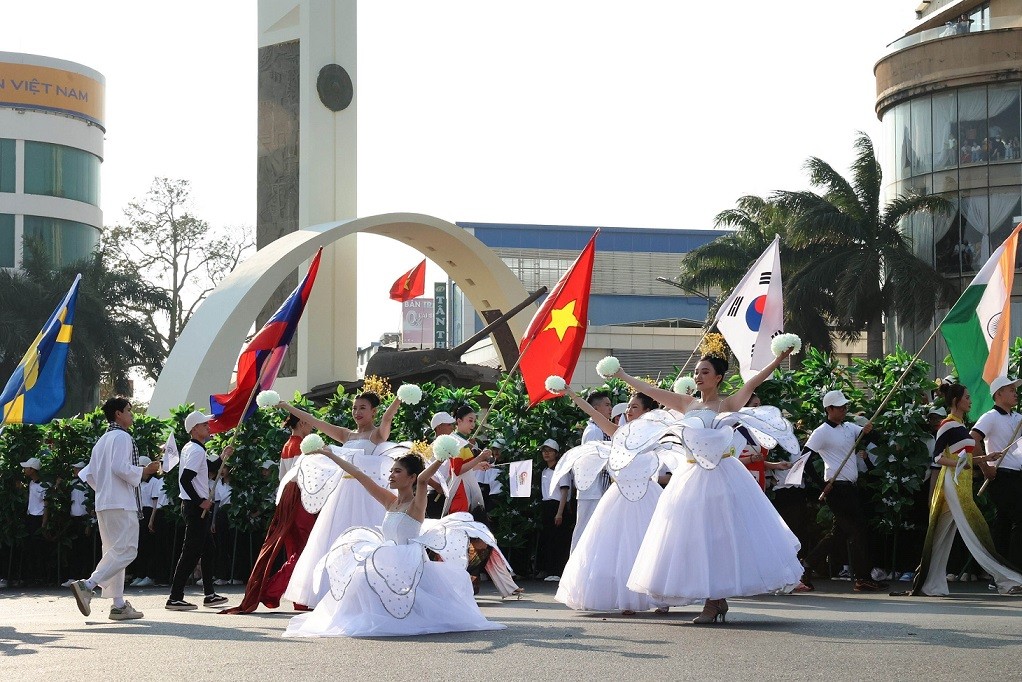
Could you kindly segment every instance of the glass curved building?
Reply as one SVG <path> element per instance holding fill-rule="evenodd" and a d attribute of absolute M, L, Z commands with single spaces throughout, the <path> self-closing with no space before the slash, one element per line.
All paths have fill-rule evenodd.
<path fill-rule="evenodd" d="M 38 239 L 56 266 L 64 265 L 88 256 L 98 244 L 102 225 L 100 205 L 100 173 L 103 156 L 104 125 L 103 120 L 105 79 L 101 74 L 80 64 L 36 55 L 0 52 L 0 267 L 20 268 L 23 260 L 24 239 Z"/>
<path fill-rule="evenodd" d="M 958 1 L 934 0 L 922 2 L 916 11 L 918 22 L 907 34 L 890 45 L 887 53 L 875 66 L 877 89 L 876 110 L 884 131 L 876 152 L 883 170 L 885 202 L 907 193 L 936 194 L 949 199 L 955 207 L 951 216 L 915 217 L 902 226 L 911 237 L 916 254 L 964 287 L 1022 217 L 1022 0 Z M 892 319 L 887 330 L 896 342 L 915 352 L 933 329 L 912 330 Z M 1022 335 L 1022 291 L 1017 280 L 1012 305 L 1012 336 Z M 939 339 L 923 356 L 940 373 L 947 352 Z"/>

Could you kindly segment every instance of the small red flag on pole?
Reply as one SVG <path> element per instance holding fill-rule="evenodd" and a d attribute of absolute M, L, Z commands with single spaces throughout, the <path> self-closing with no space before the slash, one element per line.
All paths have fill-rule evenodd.
<path fill-rule="evenodd" d="M 413 299 L 423 295 L 425 290 L 425 274 L 426 260 L 424 259 L 421 263 L 397 279 L 392 286 L 390 290 L 390 299 L 401 302 Z"/>

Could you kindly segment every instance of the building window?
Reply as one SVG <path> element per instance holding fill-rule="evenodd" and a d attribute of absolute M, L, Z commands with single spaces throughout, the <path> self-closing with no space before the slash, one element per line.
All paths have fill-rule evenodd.
<path fill-rule="evenodd" d="M 25 193 L 58 197 L 80 201 L 98 206 L 100 197 L 100 159 L 94 155 L 72 147 L 32 141 L 25 141 Z"/>
<path fill-rule="evenodd" d="M 15 216 L 11 214 L 0 214 L 0 267 L 11 268 L 15 267 Z"/>
<path fill-rule="evenodd" d="M 0 192 L 14 193 L 16 172 L 15 150 L 16 146 L 15 140 L 9 139 L 0 139 Z"/>
<path fill-rule="evenodd" d="M 54 267 L 62 267 L 90 256 L 98 244 L 99 230 L 90 225 L 72 221 L 46 217 L 25 215 L 24 220 L 24 238 L 28 240 L 35 239 L 42 243 L 44 253 L 48 255 Z"/>

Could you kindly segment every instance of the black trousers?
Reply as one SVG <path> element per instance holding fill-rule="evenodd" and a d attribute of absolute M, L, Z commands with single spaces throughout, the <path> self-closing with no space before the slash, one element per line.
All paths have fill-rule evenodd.
<path fill-rule="evenodd" d="M 778 513 L 799 541 L 801 546 L 799 554 L 803 555 L 809 550 L 810 534 L 809 501 L 807 491 L 803 488 L 782 488 L 774 490 L 774 506 Z"/>
<path fill-rule="evenodd" d="M 536 558 L 536 567 L 539 572 L 551 575 L 561 575 L 569 557 L 571 539 L 574 526 L 574 516 L 571 512 L 571 504 L 566 505 L 561 525 L 555 525 L 555 518 L 560 502 L 556 500 L 542 500 L 541 505 L 541 519 Z"/>
<path fill-rule="evenodd" d="M 812 568 L 818 565 L 827 556 L 844 558 L 846 551 L 849 556 L 849 561 L 855 579 L 870 579 L 871 562 L 868 552 L 866 537 L 866 524 L 859 497 L 859 492 L 856 485 L 850 482 L 838 481 L 834 485 L 827 497 L 826 502 L 834 517 L 832 527 L 820 541 L 805 557 L 805 566 Z"/>
<path fill-rule="evenodd" d="M 998 469 L 996 476 L 989 484 L 989 493 L 997 511 L 997 516 L 991 530 L 997 552 L 1017 569 L 1022 568 L 1022 471 Z"/>
<path fill-rule="evenodd" d="M 213 519 L 212 511 L 202 518 L 202 509 L 198 503 L 193 501 L 182 501 L 182 512 L 185 522 L 185 531 L 182 549 L 173 577 L 170 596 L 170 600 L 183 600 L 184 588 L 196 565 L 201 561 L 201 568 L 204 594 L 209 595 L 214 593 L 213 577 L 215 556 L 215 547 L 210 529 Z"/>

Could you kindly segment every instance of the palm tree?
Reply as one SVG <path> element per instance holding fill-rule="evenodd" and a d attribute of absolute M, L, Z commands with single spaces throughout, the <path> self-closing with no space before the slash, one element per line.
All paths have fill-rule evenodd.
<path fill-rule="evenodd" d="M 77 272 L 83 275 L 77 302 L 73 337 L 68 356 L 67 373 L 68 400 L 62 413 L 69 414 L 92 408 L 96 389 L 104 377 L 117 392 L 128 393 L 128 371 L 137 367 L 153 378 L 157 376 L 165 359 L 163 347 L 150 332 L 146 321 L 128 313 L 128 309 L 156 311 L 169 309 L 169 299 L 163 291 L 128 273 L 108 269 L 104 252 L 97 250 L 91 257 L 64 267 L 54 268 L 48 255 L 39 243 L 25 239 L 25 257 L 22 270 L 1 270 L 0 276 L 0 377 L 4 382 L 12 374 L 49 315 L 67 292 Z"/>
<path fill-rule="evenodd" d="M 951 297 L 954 288 L 932 266 L 914 255 L 910 238 L 898 228 L 903 220 L 917 213 L 951 213 L 953 204 L 940 196 L 901 195 L 881 207 L 880 200 L 882 174 L 870 137 L 860 132 L 855 142 L 856 158 L 851 167 L 851 181 L 846 180 L 828 164 L 813 156 L 805 164 L 812 186 L 825 188 L 822 196 L 811 191 L 777 192 L 772 198 L 792 217 L 786 236 L 793 247 L 804 254 L 811 254 L 803 266 L 786 284 L 793 296 L 805 302 L 829 301 L 836 319 L 855 336 L 863 328 L 867 335 L 867 354 L 870 359 L 883 356 L 884 316 L 896 315 L 900 323 L 920 327 L 930 324 L 937 306 Z"/>
<path fill-rule="evenodd" d="M 688 288 L 700 289 L 719 288 L 725 293 L 718 299 L 718 306 L 779 233 L 784 243 L 790 216 L 779 203 L 755 196 L 743 196 L 737 200 L 736 207 L 719 213 L 715 219 L 715 227 L 735 230 L 688 253 L 682 262 L 679 283 Z M 810 344 L 825 352 L 833 350 L 828 322 L 833 312 L 830 302 L 825 299 L 816 300 L 810 305 L 799 299 L 787 285 L 784 290 L 785 306 L 785 329 L 799 335 L 805 343 Z M 797 252 L 783 250 L 781 260 L 783 280 L 787 281 L 803 266 L 809 251 Z"/>

